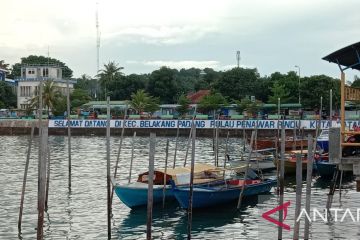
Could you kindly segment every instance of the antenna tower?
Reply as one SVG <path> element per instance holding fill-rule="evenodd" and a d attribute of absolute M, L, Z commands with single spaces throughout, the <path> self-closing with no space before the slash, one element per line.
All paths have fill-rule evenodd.
<path fill-rule="evenodd" d="M 236 53 L 237 65 L 238 69 L 240 66 L 240 62 L 241 58 L 240 55 L 240 51 L 237 51 Z"/>

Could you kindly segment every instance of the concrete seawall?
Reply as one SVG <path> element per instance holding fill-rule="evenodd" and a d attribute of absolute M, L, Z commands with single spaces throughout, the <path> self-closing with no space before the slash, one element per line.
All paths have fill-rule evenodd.
<path fill-rule="evenodd" d="M 35 126 L 35 134 L 37 134 L 38 124 L 38 120 L 0 120 L 0 135 L 26 135 L 30 134 L 32 124 L 36 125 Z M 138 136 L 148 136 L 150 132 L 155 132 L 159 136 L 176 136 L 176 129 L 172 128 L 125 128 L 125 135 L 131 136 L 135 130 Z M 106 136 L 106 128 L 72 128 L 71 132 L 73 136 Z M 221 137 L 226 137 L 228 130 L 230 137 L 242 137 L 243 133 L 243 129 L 221 129 L 219 135 Z M 271 137 L 276 136 L 278 130 L 270 129 L 258 129 L 258 137 Z M 67 135 L 67 128 L 49 128 L 49 135 Z M 213 137 L 213 129 L 197 129 L 197 136 L 202 137 Z M 120 135 L 122 128 L 111 128 L 111 135 Z M 180 129 L 180 136 L 188 136 L 190 129 Z M 304 135 L 313 134 L 316 132 L 313 130 L 305 130 Z M 291 129 L 286 130 L 287 135 L 292 136 L 294 131 Z M 247 128 L 246 133 L 248 137 L 252 130 Z M 48 120 L 43 120 L 44 127 L 48 125 Z"/>

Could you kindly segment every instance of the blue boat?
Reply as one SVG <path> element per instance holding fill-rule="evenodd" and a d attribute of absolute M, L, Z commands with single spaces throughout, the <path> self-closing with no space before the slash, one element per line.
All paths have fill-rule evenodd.
<path fill-rule="evenodd" d="M 328 162 L 330 161 L 315 161 L 317 171 L 321 177 L 326 178 L 332 178 L 336 169 L 336 164 L 330 163 Z"/>
<path fill-rule="evenodd" d="M 166 181 L 165 190 L 165 196 L 166 200 L 174 200 L 174 197 L 171 185 L 169 183 L 170 180 L 176 181 L 181 186 L 188 186 L 190 175 L 190 167 L 178 167 L 180 168 L 168 169 L 166 175 L 165 174 L 164 170 L 154 170 L 153 191 L 153 202 L 154 204 L 162 202 L 163 196 L 164 180 Z M 148 185 L 148 171 L 139 175 L 136 182 L 124 184 L 116 183 L 114 179 L 111 180 L 116 194 L 123 203 L 130 208 L 132 208 L 147 205 Z M 216 174 L 217 168 L 212 165 L 206 164 L 195 164 L 195 168 L 194 173 L 196 177 L 195 185 L 210 186 L 224 183 L 223 177 Z"/>
<path fill-rule="evenodd" d="M 322 130 L 322 131 L 317 139 L 317 145 L 322 149 L 323 149 L 324 152 L 328 152 L 329 150 L 329 130 L 326 129 Z"/>
<path fill-rule="evenodd" d="M 244 180 L 235 179 L 226 181 L 226 184 L 211 187 L 193 186 L 193 195 L 192 208 L 200 208 L 212 206 L 221 204 L 233 201 L 239 198 L 242 187 Z M 271 188 L 276 185 L 277 181 L 270 179 L 264 180 L 245 180 L 245 187 L 243 195 L 244 197 L 248 196 L 252 196 L 262 194 L 270 192 Z M 173 183 L 173 192 L 177 200 L 182 208 L 188 208 L 190 188 L 189 187 L 183 188 L 177 188 Z"/>

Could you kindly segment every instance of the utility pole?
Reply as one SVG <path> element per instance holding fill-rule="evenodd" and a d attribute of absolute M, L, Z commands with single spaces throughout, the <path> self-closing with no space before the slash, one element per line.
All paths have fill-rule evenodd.
<path fill-rule="evenodd" d="M 240 66 L 240 59 L 241 61 L 240 51 L 237 51 L 236 55 L 237 63 L 237 68 L 241 67 Z"/>

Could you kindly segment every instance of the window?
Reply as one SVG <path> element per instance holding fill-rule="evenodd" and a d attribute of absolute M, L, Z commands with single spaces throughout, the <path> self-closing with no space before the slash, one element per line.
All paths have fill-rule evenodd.
<path fill-rule="evenodd" d="M 49 72 L 48 68 L 43 68 L 43 77 L 48 77 L 49 76 Z"/>
<path fill-rule="evenodd" d="M 60 78 L 60 69 L 57 69 L 57 78 Z"/>
<path fill-rule="evenodd" d="M 29 69 L 28 72 L 28 74 L 35 74 L 35 70 L 33 69 Z"/>

